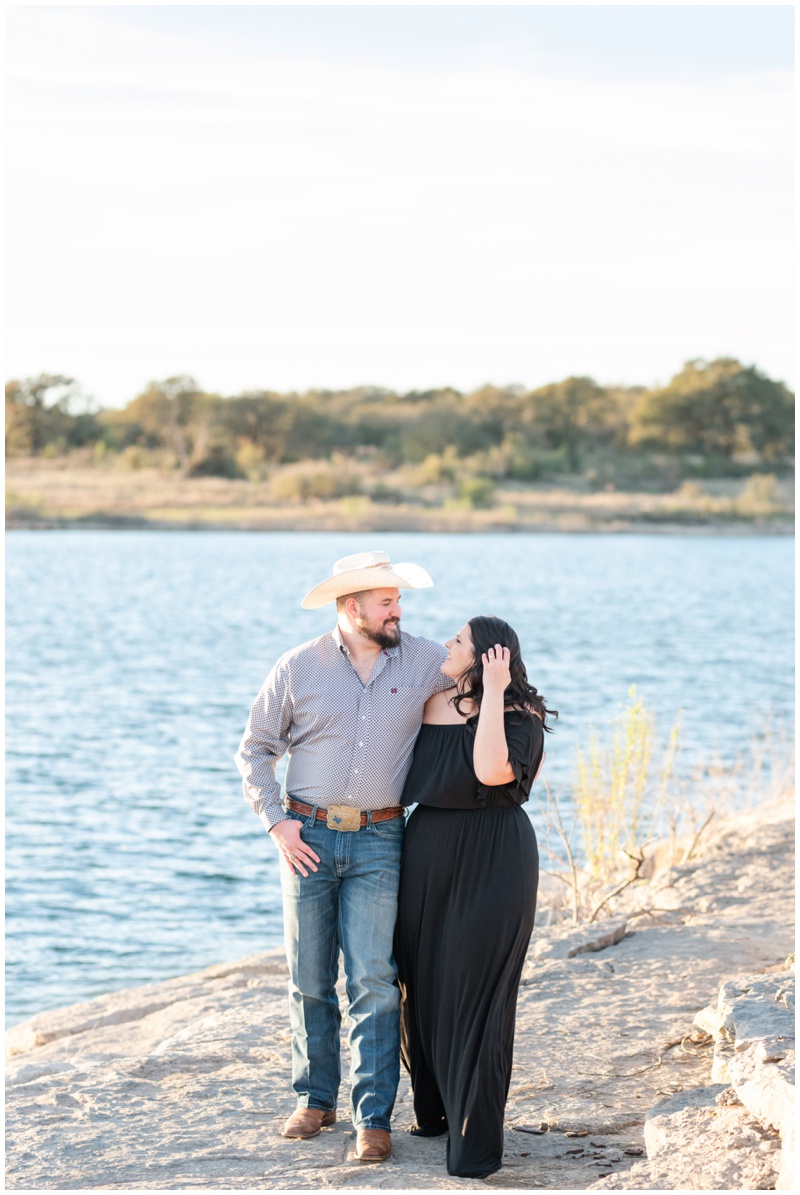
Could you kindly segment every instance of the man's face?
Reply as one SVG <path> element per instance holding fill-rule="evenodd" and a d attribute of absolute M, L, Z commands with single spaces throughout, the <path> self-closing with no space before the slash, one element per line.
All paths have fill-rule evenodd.
<path fill-rule="evenodd" d="M 394 589 L 378 589 L 366 592 L 358 602 L 358 616 L 356 620 L 356 628 L 362 636 L 384 648 L 396 647 L 400 642 L 400 622 L 401 614 L 399 589 Z"/>

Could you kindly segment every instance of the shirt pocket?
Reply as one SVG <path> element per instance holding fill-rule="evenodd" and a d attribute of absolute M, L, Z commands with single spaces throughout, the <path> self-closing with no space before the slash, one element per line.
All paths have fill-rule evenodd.
<path fill-rule="evenodd" d="M 398 685 L 389 687 L 384 698 L 386 711 L 393 724 L 415 734 L 421 724 L 425 704 L 431 692 L 428 687 Z"/>

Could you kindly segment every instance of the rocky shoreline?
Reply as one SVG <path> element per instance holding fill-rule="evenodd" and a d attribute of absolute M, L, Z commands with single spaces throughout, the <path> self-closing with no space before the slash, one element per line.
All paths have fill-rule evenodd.
<path fill-rule="evenodd" d="M 523 976 L 518 1009 L 514 1074 L 507 1108 L 505 1167 L 485 1182 L 449 1178 L 444 1168 L 444 1141 L 409 1137 L 412 1115 L 408 1083 L 404 1076 L 396 1108 L 393 1158 L 378 1168 L 352 1161 L 353 1134 L 343 1092 L 338 1123 L 309 1143 L 281 1139 L 278 1128 L 293 1106 L 289 1083 L 289 1043 L 281 950 L 35 1016 L 8 1031 L 6 1178 L 8 1189 L 254 1189 L 556 1189 L 723 1190 L 794 1189 L 794 1091 L 793 964 L 794 835 L 792 802 L 782 802 L 727 819 L 707 841 L 700 857 L 657 873 L 626 913 L 588 927 L 537 929 Z"/>

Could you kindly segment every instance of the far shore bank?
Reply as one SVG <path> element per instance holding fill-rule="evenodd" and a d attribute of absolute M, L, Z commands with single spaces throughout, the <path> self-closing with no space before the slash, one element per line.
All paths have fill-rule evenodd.
<path fill-rule="evenodd" d="M 464 521 L 432 518 L 424 520 L 385 519 L 370 521 L 339 521 L 335 517 L 305 521 L 280 516 L 239 522 L 188 519 L 184 520 L 155 520 L 135 517 L 93 516 L 70 519 L 25 518 L 14 515 L 6 520 L 6 530 L 114 530 L 162 532 L 183 531 L 295 532 L 300 533 L 330 532 L 377 533 L 390 531 L 401 533 L 451 533 L 467 535 L 490 532 L 494 534 L 599 534 L 604 535 L 649 534 L 668 536 L 697 536 L 708 535 L 732 537 L 773 536 L 794 536 L 794 523 L 652 523 L 635 521 L 600 524 L 572 521 L 568 524 L 532 522 L 508 524 L 493 522 L 471 522 L 465 525 Z"/>
<path fill-rule="evenodd" d="M 62 460 L 9 458 L 6 463 L 6 528 L 11 529 L 78 529 L 354 532 L 556 533 L 767 535 L 792 535 L 795 528 L 791 481 L 771 482 L 761 494 L 732 479 L 710 479 L 702 484 L 686 482 L 671 492 L 635 491 L 613 488 L 591 489 L 579 478 L 557 484 L 498 483 L 486 500 L 473 503 L 448 497 L 445 490 L 427 487 L 388 502 L 363 493 L 339 497 L 307 497 L 301 501 L 275 498 L 270 481 L 186 476 L 156 468 L 130 469 L 69 465 Z"/>

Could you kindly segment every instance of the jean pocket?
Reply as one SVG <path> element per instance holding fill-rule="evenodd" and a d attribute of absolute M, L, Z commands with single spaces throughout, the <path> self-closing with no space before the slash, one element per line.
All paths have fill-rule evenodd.
<path fill-rule="evenodd" d="M 378 822 L 372 822 L 368 829 L 378 837 L 389 839 L 401 839 L 405 828 L 405 816 L 399 817 Z"/>

